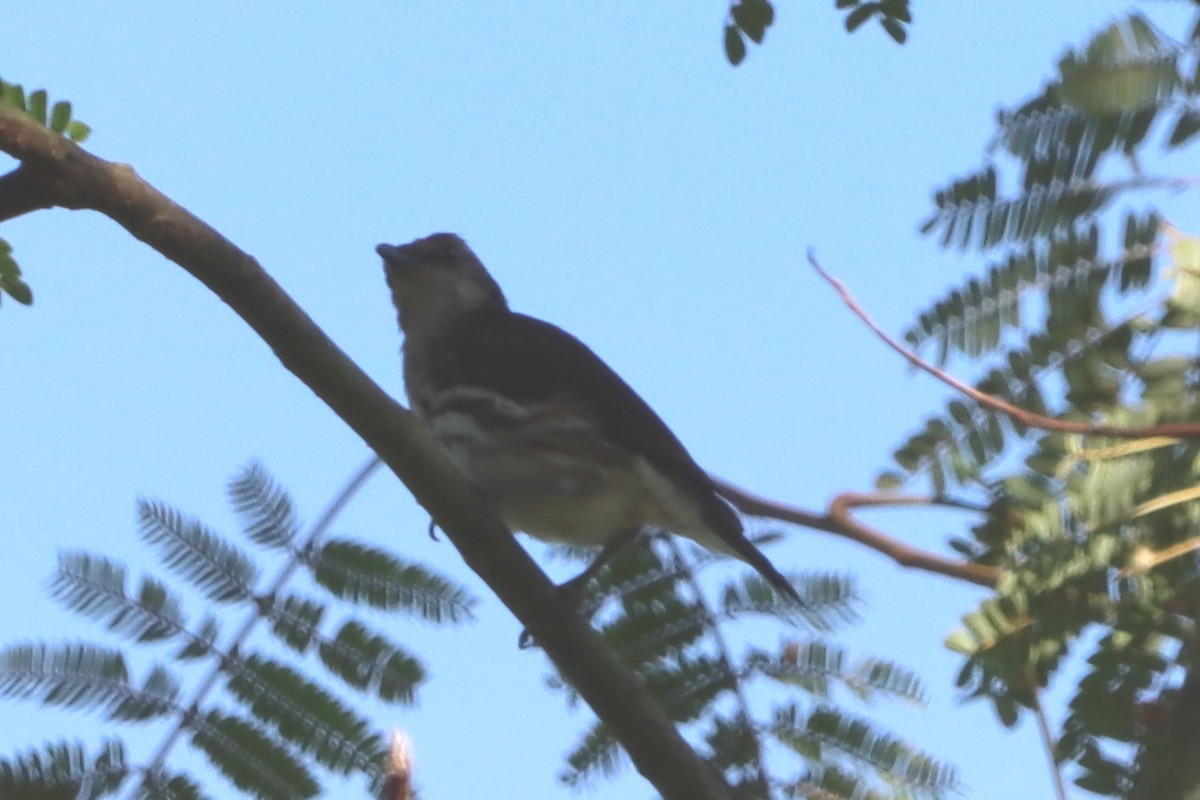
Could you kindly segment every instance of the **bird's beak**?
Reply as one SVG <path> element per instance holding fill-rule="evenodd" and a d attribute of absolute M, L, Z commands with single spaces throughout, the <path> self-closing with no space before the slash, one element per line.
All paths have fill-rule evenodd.
<path fill-rule="evenodd" d="M 410 263 L 411 259 L 406 255 L 404 247 L 386 244 L 379 244 L 376 248 L 376 252 L 390 265 L 403 265 Z"/>

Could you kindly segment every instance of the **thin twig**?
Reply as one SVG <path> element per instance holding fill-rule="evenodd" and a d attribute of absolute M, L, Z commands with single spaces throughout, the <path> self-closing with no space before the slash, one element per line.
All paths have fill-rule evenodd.
<path fill-rule="evenodd" d="M 993 395 L 981 391 L 957 379 L 926 361 L 892 337 L 877 324 L 856 301 L 842 282 L 825 271 L 810 249 L 808 260 L 813 269 L 832 286 L 849 309 L 883 342 L 913 365 L 953 389 L 969 397 L 979 404 L 1004 414 L 1026 427 L 1054 432 L 1123 438 L 1142 438 L 1156 436 L 1168 436 L 1182 438 L 1200 438 L 1200 423 L 1167 423 L 1151 426 L 1129 427 L 1068 421 L 1051 418 L 1021 408 Z"/>
<path fill-rule="evenodd" d="M 1031 675 L 1028 682 L 1033 702 L 1033 710 L 1041 741 L 1048 760 L 1052 779 L 1055 790 L 1056 800 L 1067 800 L 1067 794 L 1064 780 L 1054 752 L 1055 748 L 1053 736 L 1040 700 L 1040 692 Z"/>
<path fill-rule="evenodd" d="M 299 546 L 292 549 L 289 557 L 267 589 L 265 596 L 275 599 L 302 562 L 303 556 L 319 541 L 348 502 L 381 464 L 379 457 L 373 454 L 341 489 L 314 524 Z M 168 756 L 186 728 L 189 715 L 196 712 L 215 686 L 223 670 L 221 661 L 217 660 L 195 690 L 190 701 L 184 705 L 177 723 L 166 733 L 149 764 L 142 773 L 142 778 L 127 797 L 132 800 L 141 796 L 148 781 L 161 771 Z M 256 607 L 247 614 L 238 630 L 225 648 L 226 653 L 238 653 L 264 614 Z"/>
<path fill-rule="evenodd" d="M 954 559 L 914 547 L 862 523 L 851 516 L 851 509 L 858 507 L 899 506 L 946 506 L 954 508 L 964 507 L 974 511 L 981 510 L 965 503 L 925 497 L 845 492 L 834 498 L 827 513 L 823 514 L 804 510 L 782 502 L 756 496 L 727 481 L 712 476 L 719 494 L 744 514 L 786 522 L 824 531 L 852 540 L 889 557 L 901 566 L 939 574 L 982 586 L 993 587 L 1002 572 L 996 567 Z"/>

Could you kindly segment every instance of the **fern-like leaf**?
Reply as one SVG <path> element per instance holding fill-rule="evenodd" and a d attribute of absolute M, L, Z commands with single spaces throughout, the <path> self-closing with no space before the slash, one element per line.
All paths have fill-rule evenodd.
<path fill-rule="evenodd" d="M 471 618 L 475 599 L 460 586 L 422 566 L 405 561 L 392 553 L 356 542 L 338 539 L 329 541 L 310 557 L 315 580 L 335 596 L 386 610 L 404 610 L 433 622 L 457 622 Z"/>
<path fill-rule="evenodd" d="M 184 518 L 177 510 L 156 502 L 138 501 L 139 528 L 143 539 L 156 547 L 160 558 L 167 566 L 191 582 L 214 602 L 235 602 L 252 596 L 252 587 L 257 578 L 257 569 L 253 561 L 237 548 L 196 520 Z"/>
<path fill-rule="evenodd" d="M 242 522 L 244 532 L 254 543 L 279 550 L 290 546 L 298 534 L 299 524 L 292 499 L 287 493 L 266 471 L 259 463 L 251 463 L 228 484 L 228 492 L 232 505 Z"/>
<path fill-rule="evenodd" d="M 158 641 L 178 634 L 186 629 L 178 600 L 169 593 L 164 585 L 152 579 L 144 579 L 137 597 L 130 597 L 125 590 L 125 570 L 123 566 L 106 558 L 82 553 L 64 553 L 59 556 L 58 570 L 51 584 L 51 594 L 68 608 L 84 616 L 106 622 L 109 628 L 140 642 Z"/>
<path fill-rule="evenodd" d="M 403 703 L 412 702 L 416 686 L 426 678 L 424 668 L 416 657 L 381 636 L 370 631 L 358 620 L 350 620 L 343 625 L 334 639 L 322 641 L 319 646 L 320 658 L 327 668 L 353 688 L 373 693 L 382 700 Z"/>
<path fill-rule="evenodd" d="M 258 726 L 244 719 L 214 709 L 191 719 L 192 741 L 234 785 L 265 800 L 295 800 L 317 796 L 321 787 L 306 766 Z"/>
<path fill-rule="evenodd" d="M 840 754 L 872 768 L 888 783 L 926 794 L 956 790 L 958 786 L 957 770 L 916 750 L 899 738 L 877 730 L 870 721 L 848 716 L 831 706 L 814 710 L 800 726 L 786 714 L 778 715 L 772 733 L 786 746 L 803 754 L 822 753 L 831 748 Z"/>
<path fill-rule="evenodd" d="M 286 596 L 272 604 L 268 612 L 272 625 L 272 632 L 290 648 L 300 653 L 306 652 L 313 640 L 319 637 L 319 626 L 326 610 L 325 604 L 293 593 Z"/>
<path fill-rule="evenodd" d="M 622 750 L 619 743 L 606 726 L 598 723 L 592 725 L 580 742 L 566 756 L 568 769 L 559 774 L 560 781 L 573 788 L 583 786 L 588 780 L 601 776 L 610 776 L 616 773 L 622 762 Z"/>
<path fill-rule="evenodd" d="M 141 689 L 131 684 L 123 656 L 119 651 L 106 650 L 92 645 L 79 644 L 50 647 L 43 645 L 27 645 L 12 647 L 0 652 L 0 695 L 23 697 L 37 696 L 43 703 L 74 708 L 103 708 L 110 719 L 142 721 L 161 716 L 174 710 L 177 688 L 173 679 L 162 668 L 154 668 Z"/>
<path fill-rule="evenodd" d="M 856 618 L 856 609 L 859 599 L 853 580 L 849 576 L 830 574 L 788 575 L 789 580 L 805 602 L 800 611 L 815 629 L 829 630 Z M 730 581 L 724 586 L 721 604 L 725 614 L 731 617 L 752 613 L 769 615 L 790 623 L 797 614 L 795 604 L 782 601 L 775 590 L 758 574 L 745 574 L 739 583 Z"/>
<path fill-rule="evenodd" d="M 704 605 L 686 603 L 673 593 L 666 593 L 628 604 L 623 614 L 601 627 L 601 634 L 629 665 L 650 664 L 669 654 L 678 654 L 702 637 L 712 622 Z"/>
<path fill-rule="evenodd" d="M 344 774 L 357 770 L 368 771 L 382 763 L 384 751 L 380 738 L 366 721 L 333 696 L 287 665 L 257 653 L 240 659 L 230 671 L 228 682 L 229 691 L 248 708 L 254 719 L 273 727 L 281 737 L 328 769 Z"/>
<path fill-rule="evenodd" d="M 31 750 L 8 760 L 0 760 L 0 798 L 16 800 L 90 800 L 115 794 L 127 772 L 123 743 L 117 740 L 107 740 L 94 760 L 89 758 L 85 748 L 81 743 L 66 743 L 48 744 L 39 750 Z"/>

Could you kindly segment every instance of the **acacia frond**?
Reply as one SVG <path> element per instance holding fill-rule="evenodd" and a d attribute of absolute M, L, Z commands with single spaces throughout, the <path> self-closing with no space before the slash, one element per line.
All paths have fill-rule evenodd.
<path fill-rule="evenodd" d="M 109 628 L 140 642 L 158 641 L 185 632 L 185 622 L 178 600 L 170 594 L 164 585 L 151 578 L 144 578 L 137 598 L 125 593 L 125 570 L 122 564 L 102 557 L 78 552 L 74 553 L 60 553 L 58 569 L 50 587 L 51 594 L 69 609 L 87 617 L 106 622 Z"/>
<path fill-rule="evenodd" d="M 200 658 L 212 652 L 215 642 L 220 634 L 220 629 L 216 619 L 211 616 L 206 616 L 197 631 L 189 632 L 189 641 L 175 656 L 177 660 L 186 661 Z"/>
<path fill-rule="evenodd" d="M 793 708 L 779 709 L 771 732 L 780 742 L 802 755 L 816 753 L 823 760 L 834 754 L 844 756 L 874 769 L 884 782 L 927 796 L 936 796 L 958 789 L 958 777 L 954 768 L 928 756 L 893 735 L 876 730 L 870 721 L 849 716 L 832 707 L 821 707 L 802 720 Z"/>
<path fill-rule="evenodd" d="M 953 182 L 950 186 L 935 193 L 934 200 L 936 211 L 920 227 L 922 233 L 929 234 L 940 228 L 942 247 L 989 249 L 1005 242 L 1020 244 L 1051 235 L 1066 235 L 1073 230 L 1077 231 L 1118 195 L 1119 187 L 1072 178 L 1073 163 L 1063 159 L 1046 158 L 1028 163 L 1022 194 L 1009 198 L 998 197 L 993 168 Z"/>
<path fill-rule="evenodd" d="M 257 567 L 242 551 L 194 519 L 186 519 L 176 510 L 164 504 L 150 501 L 138 501 L 139 529 L 144 540 L 155 547 L 163 563 L 199 588 L 210 599 L 217 602 L 231 602 L 245 599 L 253 595 L 253 585 L 257 578 Z"/>
<path fill-rule="evenodd" d="M 326 610 L 325 604 L 293 593 L 276 600 L 267 612 L 272 624 L 272 632 L 292 649 L 300 653 L 306 652 L 312 641 L 320 637 L 319 626 Z"/>
<path fill-rule="evenodd" d="M 412 702 L 416 686 L 426 678 L 424 668 L 416 657 L 381 636 L 370 631 L 358 620 L 350 620 L 343 625 L 334 639 L 321 641 L 318 650 L 321 660 L 329 670 L 353 688 L 373 693 L 380 699 L 391 702 L 408 703 Z"/>
<path fill-rule="evenodd" d="M 242 522 L 244 532 L 252 541 L 263 546 L 278 549 L 287 548 L 295 539 L 299 530 L 299 522 L 291 497 L 266 471 L 259 463 L 252 463 L 246 467 L 228 485 L 227 489 L 232 506 Z"/>
<path fill-rule="evenodd" d="M 681 655 L 677 658 L 647 666 L 642 673 L 648 687 L 672 719 L 681 723 L 697 719 L 719 693 L 735 689 L 739 677 L 721 659 L 702 654 Z"/>
<path fill-rule="evenodd" d="M 870 657 L 852 663 L 849 655 L 844 649 L 826 641 L 816 640 L 804 642 L 792 642 L 785 645 L 779 654 L 771 654 L 755 649 L 746 659 L 746 672 L 759 673 L 786 684 L 798 686 L 820 698 L 829 698 L 831 681 L 839 682 L 861 699 L 869 699 L 878 694 L 884 694 L 921 704 L 925 703 L 925 691 L 923 683 L 915 673 L 891 661 Z"/>
<path fill-rule="evenodd" d="M 568 769 L 560 773 L 559 778 L 563 783 L 571 787 L 578 787 L 588 780 L 597 776 L 608 776 L 614 774 L 622 762 L 623 751 L 618 742 L 607 727 L 599 723 L 594 723 L 580 742 L 566 756 Z"/>
<path fill-rule="evenodd" d="M 735 617 L 752 613 L 766 614 L 791 623 L 799 612 L 817 630 L 830 630 L 845 622 L 851 622 L 857 618 L 856 608 L 860 601 L 854 581 L 850 576 L 830 573 L 822 574 L 807 573 L 786 576 L 802 598 L 804 605 L 798 610 L 795 604 L 780 598 L 778 593 L 758 574 L 745 574 L 737 581 L 729 581 L 723 586 L 721 606 L 726 616 Z"/>
<path fill-rule="evenodd" d="M 1054 416 L 1055 412 L 1048 408 L 1041 383 L 1058 370 L 1067 383 L 1066 401 L 1095 410 L 1116 406 L 1128 382 L 1123 371 L 1130 365 L 1133 317 L 1113 326 L 1085 323 L 1087 316 L 1063 308 L 1048 332 L 1031 334 L 1023 346 L 1007 351 L 1004 363 L 993 367 L 974 385 L 978 390 L 1044 416 Z M 1006 452 L 1010 431 L 1020 437 L 1027 433 L 1024 427 L 1010 418 L 971 399 L 951 399 L 944 414 L 927 418 L 923 430 L 913 435 L 895 450 L 892 458 L 907 474 L 928 473 L 936 495 L 942 495 L 951 481 L 963 486 L 985 482 L 984 470 Z M 886 470 L 876 478 L 879 489 L 893 489 L 905 482 L 905 476 Z"/>
<path fill-rule="evenodd" d="M 702 604 L 684 602 L 677 594 L 664 593 L 637 600 L 631 600 L 625 607 L 625 612 L 600 628 L 601 634 L 629 665 L 647 665 L 670 654 L 677 654 L 700 639 L 713 623 L 706 608 Z"/>
<path fill-rule="evenodd" d="M 110 739 L 105 741 L 100 753 L 93 758 L 89 757 L 83 744 L 64 742 L 44 745 L 40 750 L 31 750 L 10 759 L 0 760 L 0 798 L 16 800 L 90 800 L 115 794 L 127 772 L 124 747 L 120 740 Z"/>
<path fill-rule="evenodd" d="M 1099 288 L 1109 282 L 1116 282 L 1121 290 L 1144 287 L 1148 281 L 1160 221 L 1154 212 L 1141 216 L 1129 213 L 1125 220 L 1123 250 L 1116 259 L 1102 259 L 1099 254 L 1099 228 L 1093 224 L 1085 231 L 1070 230 L 1029 244 L 1026 248 L 1010 253 L 1004 261 L 992 263 L 982 278 L 972 278 L 919 314 L 916 321 L 902 336 L 915 349 L 932 340 L 938 343 L 937 364 L 944 365 L 954 350 L 974 359 L 1002 348 L 1006 331 L 1022 327 L 1021 298 L 1032 292 L 1041 292 L 1053 304 L 1094 301 Z"/>
<path fill-rule="evenodd" d="M 381 767 L 385 750 L 381 738 L 365 720 L 332 695 L 287 665 L 259 654 L 251 654 L 237 659 L 229 669 L 227 686 L 231 694 L 245 705 L 255 720 L 273 727 L 279 736 L 328 769 L 344 774 L 357 770 L 370 772 Z"/>
<path fill-rule="evenodd" d="M 308 769 L 283 746 L 256 725 L 244 719 L 216 710 L 210 710 L 188 719 L 193 744 L 207 756 L 211 764 L 236 786 L 265 800 L 298 800 L 314 797 L 320 792 L 320 786 Z"/>
<path fill-rule="evenodd" d="M 147 777 L 142 795 L 138 800 L 210 800 L 209 796 L 204 793 L 198 783 L 189 775 L 182 773 L 169 774 L 161 773 L 156 775 Z"/>
<path fill-rule="evenodd" d="M 316 582 L 336 597 L 390 611 L 399 610 L 407 611 L 433 622 L 457 622 L 471 618 L 476 599 L 463 588 L 425 567 L 409 562 L 390 552 L 354 541 L 338 539 L 329 541 L 308 557 Z"/>
<path fill-rule="evenodd" d="M 623 606 L 639 602 L 648 597 L 674 594 L 684 576 L 685 565 L 676 563 L 667 550 L 659 546 L 659 539 L 670 534 L 656 532 L 644 534 L 636 546 L 628 547 L 609 562 L 587 586 L 590 604 L 597 604 L 609 597 L 617 597 Z M 700 561 L 690 567 L 695 568 Z"/>
<path fill-rule="evenodd" d="M 119 652 L 85 644 L 50 646 L 38 644 L 11 647 L 0 652 L 0 695 L 22 697 L 37 696 L 43 703 L 74 708 L 102 708 L 110 719 L 142 721 L 161 716 L 174 710 L 178 688 L 176 683 L 164 669 L 155 666 L 140 689 L 130 682 L 123 655 Z"/>

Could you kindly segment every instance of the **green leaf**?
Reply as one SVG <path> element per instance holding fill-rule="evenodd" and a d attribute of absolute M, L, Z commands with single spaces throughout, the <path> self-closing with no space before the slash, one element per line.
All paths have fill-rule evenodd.
<path fill-rule="evenodd" d="M 178 687 L 162 668 L 152 670 L 143 687 L 138 689 L 130 682 L 123 655 L 118 651 L 106 650 L 93 645 L 75 644 L 52 647 L 44 645 L 27 645 L 11 647 L 0 652 L 0 695 L 19 697 L 38 697 L 44 704 L 86 709 L 97 708 L 104 710 L 109 718 L 141 721 L 164 715 L 173 710 Z"/>
<path fill-rule="evenodd" d="M 105 741 L 100 752 L 92 760 L 81 743 L 50 743 L 8 759 L 0 759 L 0 797 L 15 800 L 88 800 L 115 793 L 127 774 L 124 747 L 120 740 L 110 739 Z"/>
<path fill-rule="evenodd" d="M 730 24 L 725 26 L 724 37 L 724 48 L 727 59 L 731 65 L 736 67 L 742 63 L 746 55 L 746 46 L 742 37 L 742 33 L 736 25 Z"/>
<path fill-rule="evenodd" d="M 47 92 L 44 90 L 36 90 L 29 95 L 27 113 L 40 124 L 45 125 L 47 120 Z"/>
<path fill-rule="evenodd" d="M 387 551 L 345 539 L 335 539 L 328 542 L 309 558 L 315 581 L 336 597 L 390 611 L 400 610 L 415 614 L 432 622 L 458 622 L 472 618 L 476 599 L 460 586 L 422 566 L 406 561 Z"/>
<path fill-rule="evenodd" d="M 30 306 L 33 301 L 33 296 L 31 288 L 20 277 L 5 277 L 0 279 L 0 288 L 18 302 L 26 306 Z"/>
<path fill-rule="evenodd" d="M 78 120 L 72 120 L 67 126 L 65 132 L 68 138 L 78 143 L 86 141 L 91 136 L 92 128 L 87 124 Z"/>
<path fill-rule="evenodd" d="M 260 464 L 252 463 L 242 470 L 228 485 L 228 493 L 233 507 L 243 525 L 243 532 L 256 544 L 275 549 L 288 548 L 298 535 L 299 523 L 292 499 Z"/>
<path fill-rule="evenodd" d="M 66 101 L 60 101 L 55 103 L 52 109 L 49 124 L 49 128 L 53 131 L 60 134 L 63 134 L 71 120 L 72 107 L 70 102 Z"/>
<path fill-rule="evenodd" d="M 320 786 L 306 767 L 283 746 L 270 737 L 258 726 L 241 718 L 214 709 L 193 718 L 189 726 L 193 732 L 192 741 L 208 758 L 235 786 L 264 800 L 297 800 L 314 797 L 320 792 Z"/>
<path fill-rule="evenodd" d="M 880 23 L 889 36 L 898 44 L 902 45 L 905 44 L 907 37 L 907 30 L 901 22 L 893 18 L 885 17 L 880 20 Z"/>
<path fill-rule="evenodd" d="M 6 104 L 23 111 L 26 111 L 26 101 L 24 91 L 21 85 L 4 82 L 0 82 L 0 98 Z"/>
<path fill-rule="evenodd" d="M 342 774 L 360 771 L 369 773 L 383 762 L 384 752 L 381 737 L 372 730 L 370 724 L 335 697 L 291 667 L 261 654 L 250 654 L 233 665 L 228 673 L 228 687 L 231 694 L 245 706 L 254 719 L 271 727 L 285 740 L 326 768 Z"/>
<path fill-rule="evenodd" d="M 416 686 L 426 678 L 424 668 L 415 657 L 377 634 L 370 631 L 358 620 L 350 620 L 342 626 L 335 639 L 321 642 L 319 652 L 321 660 L 330 671 L 354 688 L 373 693 L 385 702 L 412 703 Z"/>
<path fill-rule="evenodd" d="M 773 10 L 771 4 L 762 0 L 741 0 L 732 7 L 731 12 L 734 22 L 753 41 L 757 44 L 761 44 L 765 36 L 766 28 L 770 25 L 773 18 Z"/>
<path fill-rule="evenodd" d="M 68 608 L 84 616 L 106 622 L 109 628 L 125 635 L 138 642 L 152 642 L 180 634 L 186 628 L 179 601 L 171 595 L 163 585 L 152 579 L 145 579 L 137 596 L 133 598 L 125 592 L 125 568 L 118 563 L 99 556 L 69 552 L 60 554 L 58 570 L 51 584 L 51 594 Z"/>
<path fill-rule="evenodd" d="M 883 491 L 889 491 L 894 490 L 902 486 L 905 480 L 902 474 L 892 471 L 883 471 L 876 478 L 875 485 L 878 490 Z"/>
<path fill-rule="evenodd" d="M 140 533 L 146 542 L 156 547 L 160 559 L 170 568 L 194 584 L 211 600 L 224 603 L 245 600 L 253 595 L 252 587 L 257 578 L 257 569 L 254 563 L 238 549 L 195 519 L 186 519 L 176 510 L 162 503 L 138 501 L 138 513 Z"/>
<path fill-rule="evenodd" d="M 319 634 L 319 626 L 326 609 L 323 604 L 296 594 L 291 594 L 273 603 L 268 613 L 271 620 L 273 633 L 291 648 L 301 653 L 306 652 L 311 643 Z"/>
<path fill-rule="evenodd" d="M 951 633 L 945 640 L 944 645 L 949 649 L 964 655 L 974 655 L 978 649 L 978 645 L 977 640 L 964 630 L 960 629 Z"/>
<path fill-rule="evenodd" d="M 856 30 L 876 13 L 876 9 L 873 3 L 857 6 L 845 17 L 844 24 L 847 32 L 852 33 Z"/>

